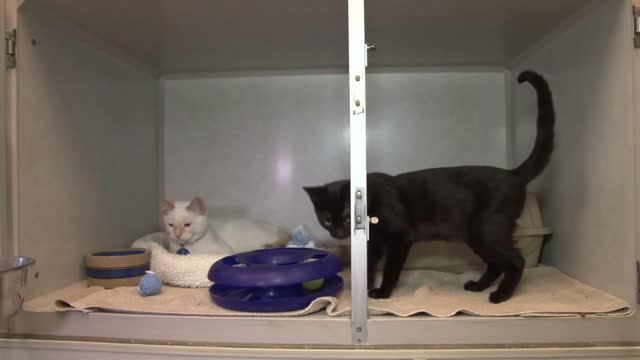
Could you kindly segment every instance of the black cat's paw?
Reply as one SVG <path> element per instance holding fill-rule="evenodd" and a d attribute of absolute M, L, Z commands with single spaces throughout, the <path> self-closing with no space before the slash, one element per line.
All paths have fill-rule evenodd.
<path fill-rule="evenodd" d="M 495 291 L 490 294 L 489 298 L 490 302 L 494 304 L 498 304 L 508 300 L 511 298 L 511 294 L 505 293 L 499 291 Z"/>
<path fill-rule="evenodd" d="M 487 288 L 482 286 L 476 281 L 467 281 L 469 282 L 465 283 L 464 288 L 466 291 L 477 292 L 481 292 L 485 290 Z"/>
<path fill-rule="evenodd" d="M 373 290 L 375 286 L 374 281 L 370 281 L 370 279 L 367 283 L 367 290 Z"/>
<path fill-rule="evenodd" d="M 376 289 L 369 290 L 368 294 L 370 298 L 377 299 L 386 299 L 390 297 L 392 291 L 388 291 L 380 288 L 374 288 Z"/>

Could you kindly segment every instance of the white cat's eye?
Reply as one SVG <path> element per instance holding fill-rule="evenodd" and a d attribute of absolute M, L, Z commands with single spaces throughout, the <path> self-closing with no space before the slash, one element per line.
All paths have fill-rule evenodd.
<path fill-rule="evenodd" d="M 187 227 L 191 226 L 191 223 L 188 223 L 184 224 L 184 227 Z"/>
<path fill-rule="evenodd" d="M 169 226 L 173 228 L 174 226 L 174 224 L 169 224 Z"/>

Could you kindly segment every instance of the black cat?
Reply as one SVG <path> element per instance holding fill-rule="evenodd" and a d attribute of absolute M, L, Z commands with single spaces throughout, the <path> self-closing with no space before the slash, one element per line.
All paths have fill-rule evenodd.
<path fill-rule="evenodd" d="M 512 170 L 483 166 L 469 166 L 431 169 L 405 173 L 394 176 L 381 173 L 368 174 L 368 214 L 379 219 L 379 223 L 370 225 L 370 240 L 368 244 L 368 276 L 369 296 L 373 298 L 388 298 L 396 285 L 403 266 L 413 242 L 427 240 L 463 240 L 487 263 L 486 272 L 476 281 L 466 282 L 464 289 L 477 292 L 486 290 L 504 273 L 503 280 L 489 298 L 492 303 L 500 303 L 511 298 L 522 276 L 524 260 L 518 249 L 514 246 L 513 235 L 517 220 L 523 209 L 527 184 L 540 174 L 549 162 L 553 149 L 555 116 L 551 92 L 545 79 L 535 72 L 525 71 L 518 76 L 518 83 L 528 82 L 536 89 L 538 107 L 537 134 L 533 151 L 520 166 Z M 304 187 L 313 204 L 320 224 L 336 238 L 343 239 L 350 235 L 349 213 L 350 185 L 348 179 L 316 187 Z M 382 282 L 379 288 L 372 289 L 376 264 L 384 253 L 386 257 Z"/>

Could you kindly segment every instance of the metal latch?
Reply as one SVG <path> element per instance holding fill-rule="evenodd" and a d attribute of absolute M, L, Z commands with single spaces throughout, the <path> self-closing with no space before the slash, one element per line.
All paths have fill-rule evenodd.
<path fill-rule="evenodd" d="M 356 188 L 355 198 L 355 202 L 354 213 L 355 229 L 359 229 L 366 230 L 367 226 L 368 220 L 366 216 L 366 205 L 364 199 L 364 191 L 360 188 Z"/>
<path fill-rule="evenodd" d="M 377 49 L 375 45 L 371 45 L 365 44 L 365 52 L 364 56 L 365 62 L 365 68 L 368 67 L 368 52 L 373 52 Z"/>
<path fill-rule="evenodd" d="M 634 47 L 636 48 L 640 48 L 640 7 L 636 6 L 633 6 L 634 28 Z"/>
<path fill-rule="evenodd" d="M 16 29 L 10 29 L 6 30 L 5 37 L 5 48 L 6 68 L 16 68 Z"/>

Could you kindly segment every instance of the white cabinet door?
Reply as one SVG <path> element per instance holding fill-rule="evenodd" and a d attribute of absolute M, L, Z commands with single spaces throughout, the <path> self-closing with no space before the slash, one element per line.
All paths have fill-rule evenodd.
<path fill-rule="evenodd" d="M 636 200 L 636 209 L 640 204 L 640 0 L 633 0 L 634 10 L 634 28 L 635 36 L 634 43 L 635 47 L 634 52 L 634 65 L 633 67 L 635 107 L 635 125 L 634 130 L 635 136 L 635 149 L 636 151 L 635 162 Z M 637 265 L 637 276 L 640 276 L 640 247 L 640 219 L 637 218 L 635 223 L 636 227 L 636 245 L 635 249 Z M 640 279 L 636 285 L 637 301 L 640 304 Z M 636 324 L 640 324 L 640 320 L 636 314 Z M 640 340 L 640 335 L 639 333 L 635 340 Z M 636 216 L 640 216 L 640 212 L 636 212 Z"/>
<path fill-rule="evenodd" d="M 7 236 L 6 223 L 2 221 L 2 219 L 8 204 L 6 198 L 2 198 L 2 192 L 1 188 L 6 188 L 6 160 L 6 129 L 7 109 L 6 105 L 7 101 L 6 90 L 6 74 L 8 70 L 6 70 L 6 56 L 0 56 L 0 69 L 4 69 L 0 73 L 0 206 L 0 256 L 4 256 L 8 254 L 9 250 L 9 240 Z M 0 29 L 6 29 L 5 8 L 5 0 L 0 0 Z"/>
<path fill-rule="evenodd" d="M 8 194 L 9 175 L 8 166 L 8 145 L 9 131 L 8 122 L 14 116 L 16 107 L 15 98 L 16 83 L 15 80 L 15 68 L 9 68 L 9 64 L 6 54 L 0 57 L 0 97 L 0 256 L 8 255 L 15 251 L 11 243 L 8 228 L 8 215 L 10 207 L 10 202 Z M 5 54 L 8 43 L 6 38 L 8 29 L 15 28 L 16 12 L 16 3 L 12 0 L 0 0 L 0 28 L 3 32 L 4 39 L 3 44 Z M 16 50 L 12 45 L 12 50 Z"/>

